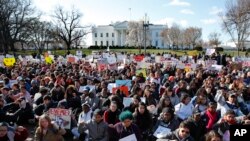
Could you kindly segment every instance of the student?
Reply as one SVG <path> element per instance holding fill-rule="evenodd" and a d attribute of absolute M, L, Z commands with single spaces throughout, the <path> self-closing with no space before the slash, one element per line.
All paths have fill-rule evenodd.
<path fill-rule="evenodd" d="M 91 121 L 92 117 L 92 111 L 89 104 L 88 103 L 84 103 L 83 105 L 82 103 L 82 112 L 79 114 L 78 119 L 78 123 L 84 122 L 86 123 L 90 121 Z M 76 127 L 71 130 L 71 131 L 74 136 L 75 140 L 77 138 L 84 140 L 86 136 L 87 131 L 83 132 L 80 134 L 78 131 L 78 127 Z"/>
<path fill-rule="evenodd" d="M 213 130 L 209 131 L 209 132 L 205 134 L 205 140 L 203 141 L 222 141 L 222 136 L 220 134 Z"/>
<path fill-rule="evenodd" d="M 192 103 L 189 101 L 191 100 L 189 95 L 185 93 L 182 93 L 181 100 L 181 102 L 179 104 L 175 105 L 175 113 L 181 121 L 185 120 L 189 117 L 192 116 L 193 111 L 194 107 Z"/>
<path fill-rule="evenodd" d="M 137 125 L 133 123 L 133 116 L 131 112 L 129 111 L 126 111 L 122 112 L 119 116 L 119 118 L 121 122 L 117 123 L 114 127 L 115 131 L 116 129 L 116 134 L 113 136 L 117 137 L 116 141 L 118 141 L 118 140 L 134 134 L 134 138 L 135 137 L 137 141 L 142 141 L 142 136 Z"/>
<path fill-rule="evenodd" d="M 89 131 L 89 135 L 90 139 L 91 139 L 95 141 L 108 141 L 108 125 L 103 120 L 103 113 L 100 109 L 96 109 L 93 114 L 93 117 L 91 121 L 85 122 L 80 122 L 78 128 L 79 133 L 83 133 L 84 131 L 88 129 Z"/>
<path fill-rule="evenodd" d="M 165 137 L 163 138 L 165 139 L 159 139 L 156 141 L 168 141 L 172 140 L 179 141 L 195 141 L 191 135 L 190 137 L 190 127 L 188 122 L 187 121 L 183 121 L 180 125 L 179 128 L 169 134 Z"/>
<path fill-rule="evenodd" d="M 52 123 L 50 117 L 46 115 L 42 115 L 41 117 L 40 115 L 39 121 L 39 125 L 36 130 L 34 138 L 34 141 L 64 141 L 64 139 L 62 135 L 63 135 L 67 132 L 62 128 L 57 126 L 56 123 Z"/>
<path fill-rule="evenodd" d="M 159 118 L 156 123 L 154 129 L 154 131 L 157 130 L 158 127 L 161 126 L 167 128 L 168 128 L 172 131 L 176 130 L 179 127 L 180 123 L 176 116 L 175 117 L 174 111 L 173 109 L 166 107 L 162 110 L 162 111 Z"/>
<path fill-rule="evenodd" d="M 9 127 L 7 123 L 3 122 L 0 122 L 0 141 L 24 141 L 26 140 L 28 136 L 28 132 L 27 129 L 21 126 L 18 127 L 14 130 L 10 128 L 12 127 Z"/>

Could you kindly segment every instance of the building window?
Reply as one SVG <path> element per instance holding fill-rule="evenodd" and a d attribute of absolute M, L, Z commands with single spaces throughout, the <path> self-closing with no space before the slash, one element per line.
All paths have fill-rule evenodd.
<path fill-rule="evenodd" d="M 103 41 L 101 41 L 101 46 L 103 46 Z"/>
<path fill-rule="evenodd" d="M 162 47 L 164 47 L 164 41 L 162 41 Z"/>
<path fill-rule="evenodd" d="M 102 34 L 101 32 L 100 37 L 103 37 L 103 33 Z"/>
<path fill-rule="evenodd" d="M 114 37 L 114 33 L 112 33 L 112 37 Z"/>
<path fill-rule="evenodd" d="M 97 37 L 97 33 L 95 33 L 95 37 Z"/>
<path fill-rule="evenodd" d="M 114 41 L 112 41 L 112 46 L 114 46 Z"/>
<path fill-rule="evenodd" d="M 106 37 L 109 37 L 109 33 L 106 33 Z"/>
<path fill-rule="evenodd" d="M 159 35 L 157 31 L 156 33 L 156 37 L 160 36 Z"/>
<path fill-rule="evenodd" d="M 158 41 L 156 39 L 155 44 L 156 48 L 158 45 Z"/>
<path fill-rule="evenodd" d="M 95 41 L 95 46 L 97 46 L 97 41 Z"/>
<path fill-rule="evenodd" d="M 106 42 L 106 46 L 108 47 L 109 46 L 109 42 L 107 40 Z"/>

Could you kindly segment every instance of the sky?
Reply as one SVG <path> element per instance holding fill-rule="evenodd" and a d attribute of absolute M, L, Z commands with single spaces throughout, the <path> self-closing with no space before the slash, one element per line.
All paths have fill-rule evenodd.
<path fill-rule="evenodd" d="M 213 32 L 217 32 L 221 34 L 220 38 L 223 43 L 228 42 L 230 39 L 228 35 L 222 30 L 221 26 L 222 24 L 219 16 L 218 15 L 219 12 L 224 12 L 226 0 L 32 0 L 37 9 L 44 13 L 42 19 L 46 20 L 50 20 L 50 15 L 52 15 L 54 10 L 56 6 L 62 6 L 65 10 L 69 10 L 73 7 L 79 10 L 83 15 L 82 19 L 81 21 L 82 25 L 107 25 L 119 21 L 131 20 L 136 21 L 142 20 L 145 16 L 146 13 L 150 23 L 157 24 L 162 24 L 170 26 L 174 23 L 179 24 L 182 28 L 191 27 L 189 26 L 202 28 L 203 33 L 202 37 L 204 41 L 207 41 L 209 34 Z M 86 41 L 88 45 L 91 43 L 91 39 L 87 38 Z"/>

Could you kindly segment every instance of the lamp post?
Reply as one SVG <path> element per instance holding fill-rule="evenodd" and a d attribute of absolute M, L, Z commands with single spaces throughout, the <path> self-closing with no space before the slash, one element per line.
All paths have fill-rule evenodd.
<path fill-rule="evenodd" d="M 144 38 L 144 55 L 146 55 L 146 51 L 147 41 L 147 30 L 149 26 L 149 21 L 146 21 L 146 17 L 144 22 L 143 20 L 143 24 Z"/>

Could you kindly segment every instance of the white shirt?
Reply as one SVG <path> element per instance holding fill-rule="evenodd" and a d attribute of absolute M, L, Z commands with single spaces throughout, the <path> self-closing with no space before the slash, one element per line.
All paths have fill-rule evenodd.
<path fill-rule="evenodd" d="M 186 105 L 182 103 L 178 103 L 180 104 L 175 105 L 175 112 L 177 116 L 183 120 L 187 119 L 188 117 L 192 116 L 193 111 L 194 107 L 192 103 L 190 102 Z"/>
<path fill-rule="evenodd" d="M 92 112 L 91 108 L 88 113 L 81 112 L 78 118 L 78 123 L 85 122 L 85 123 L 91 120 L 92 116 L 91 118 Z"/>

